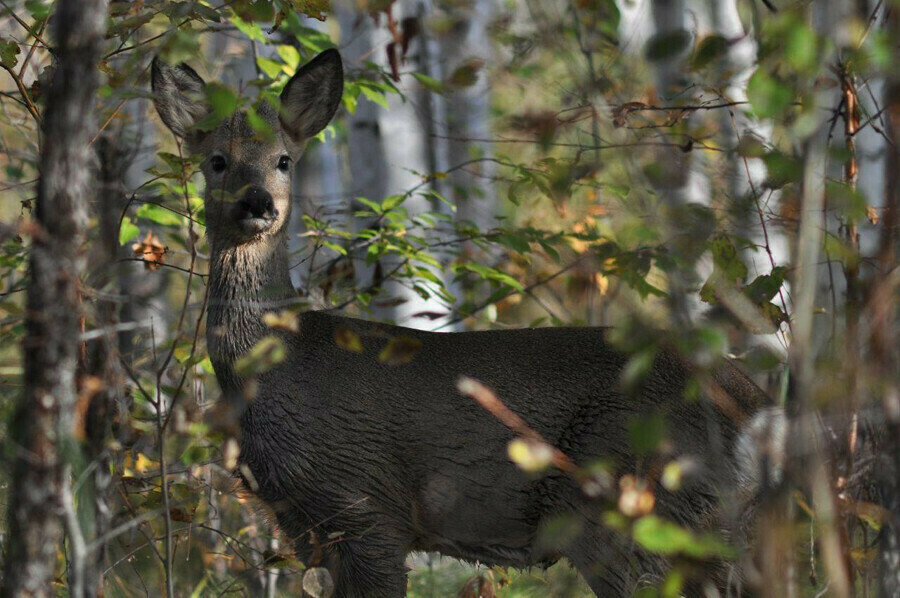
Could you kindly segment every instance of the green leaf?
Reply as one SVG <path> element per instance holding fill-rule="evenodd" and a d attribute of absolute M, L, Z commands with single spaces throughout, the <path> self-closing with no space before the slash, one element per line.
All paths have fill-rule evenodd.
<path fill-rule="evenodd" d="M 787 267 L 779 266 L 774 268 L 770 274 L 759 276 L 745 287 L 744 292 L 748 298 L 757 303 L 771 301 L 777 294 L 784 283 L 787 273 Z"/>
<path fill-rule="evenodd" d="M 842 183 L 830 181 L 826 183 L 826 191 L 829 208 L 834 210 L 837 215 L 849 222 L 858 222 L 865 219 L 868 202 L 866 198 L 858 188 Z"/>
<path fill-rule="evenodd" d="M 11 69 L 17 64 L 17 56 L 21 51 L 18 44 L 13 41 L 0 41 L 0 63 L 3 67 Z"/>
<path fill-rule="evenodd" d="M 295 47 L 288 45 L 278 45 L 277 52 L 284 62 L 292 71 L 297 69 L 300 61 L 300 56 L 298 51 Z"/>
<path fill-rule="evenodd" d="M 266 336 L 256 343 L 250 351 L 235 362 L 234 366 L 237 373 L 242 376 L 250 376 L 271 370 L 286 358 L 286 349 L 284 343 L 276 336 Z"/>
<path fill-rule="evenodd" d="M 629 436 L 631 445 L 638 457 L 648 455 L 654 452 L 664 439 L 666 434 L 666 424 L 665 419 L 661 413 L 655 413 L 654 414 L 635 418 L 629 427 Z"/>
<path fill-rule="evenodd" d="M 222 119 L 229 117 L 236 111 L 239 105 L 239 100 L 237 95 L 231 88 L 219 83 L 214 82 L 206 84 L 205 91 L 207 101 L 212 112 Z"/>
<path fill-rule="evenodd" d="M 199 36 L 196 32 L 176 29 L 165 37 L 165 41 L 159 51 L 159 56 L 166 62 L 170 64 L 177 64 L 195 58 L 200 51 Z"/>
<path fill-rule="evenodd" d="M 382 214 L 383 212 L 381 205 L 376 202 L 364 197 L 356 197 L 355 201 L 360 203 L 371 209 L 375 214 Z"/>
<path fill-rule="evenodd" d="M 131 222 L 131 221 L 127 216 L 123 218 L 119 233 L 119 242 L 121 246 L 137 237 L 139 235 L 140 231 L 139 227 Z"/>
<path fill-rule="evenodd" d="M 257 57 L 256 61 L 259 68 L 269 77 L 275 79 L 282 71 L 282 64 L 274 60 L 263 57 Z"/>
<path fill-rule="evenodd" d="M 782 114 L 790 106 L 794 99 L 794 93 L 786 83 L 773 77 L 761 66 L 749 79 L 747 91 L 748 99 L 755 114 L 763 118 L 771 118 Z"/>
<path fill-rule="evenodd" d="M 439 81 L 429 76 L 422 73 L 415 72 L 411 75 L 427 89 L 435 93 L 441 94 L 447 89 L 445 85 Z"/>
<path fill-rule="evenodd" d="M 364 96 L 373 102 L 387 109 L 389 105 L 387 100 L 383 93 L 361 84 L 360 90 Z"/>
<path fill-rule="evenodd" d="M 716 285 L 725 285 L 736 288 L 742 285 L 747 276 L 747 268 L 740 258 L 738 251 L 729 236 L 723 234 L 715 237 L 709 241 L 709 247 L 713 255 L 714 267 L 713 272 L 704 284 L 700 291 L 700 297 L 702 301 L 712 304 L 717 303 L 716 290 Z"/>
<path fill-rule="evenodd" d="M 478 73 L 484 65 L 483 60 L 473 58 L 466 61 L 452 72 L 447 79 L 447 83 L 454 87 L 469 87 L 475 84 L 478 79 Z"/>
<path fill-rule="evenodd" d="M 666 556 L 671 556 L 682 554 L 696 558 L 703 559 L 729 556 L 732 552 L 728 546 L 713 536 L 696 536 L 675 523 L 664 520 L 653 514 L 639 518 L 635 523 L 632 530 L 634 540 L 648 551 Z"/>
<path fill-rule="evenodd" d="M 35 20 L 41 21 L 49 15 L 51 8 L 51 4 L 42 0 L 26 0 L 25 5 L 26 9 Z"/>
<path fill-rule="evenodd" d="M 150 203 L 145 203 L 139 207 L 136 213 L 137 218 L 149 220 L 158 224 L 165 226 L 180 226 L 182 223 L 182 216 L 167 209 L 159 205 Z"/>
<path fill-rule="evenodd" d="M 400 195 L 395 195 L 389 196 L 384 199 L 381 204 L 382 210 L 385 212 L 395 209 L 399 206 L 406 200 L 407 196 L 402 194 Z"/>
<path fill-rule="evenodd" d="M 815 32 L 805 23 L 798 19 L 788 30 L 784 38 L 784 54 L 789 64 L 799 71 L 808 72 L 818 67 L 818 42 Z"/>
<path fill-rule="evenodd" d="M 691 40 L 691 33 L 683 29 L 657 34 L 651 37 L 647 44 L 645 55 L 648 61 L 653 62 L 671 58 L 680 54 L 687 48 Z"/>
<path fill-rule="evenodd" d="M 766 148 L 764 143 L 762 140 L 751 133 L 746 133 L 741 136 L 736 149 L 738 155 L 743 157 L 754 158 L 759 158 L 764 156 L 766 152 Z"/>
<path fill-rule="evenodd" d="M 692 70 L 698 70 L 725 56 L 729 48 L 729 40 L 721 35 L 710 35 L 701 40 L 692 59 L 691 66 Z"/>
<path fill-rule="evenodd" d="M 474 263 L 466 262 L 456 266 L 454 270 L 464 269 L 472 272 L 480 276 L 484 279 L 494 281 L 520 291 L 524 290 L 523 285 L 511 276 L 494 268 Z"/>
<path fill-rule="evenodd" d="M 776 189 L 783 187 L 790 183 L 798 182 L 802 179 L 803 168 L 802 164 L 796 156 L 789 155 L 778 151 L 772 151 L 763 156 L 763 161 L 767 170 L 767 178 L 765 182 L 766 187 Z"/>
<path fill-rule="evenodd" d="M 630 186 L 622 184 L 611 183 L 607 183 L 602 187 L 606 190 L 610 192 L 614 195 L 624 200 L 630 192 L 631 188 Z"/>
<path fill-rule="evenodd" d="M 271 141 L 275 137 L 275 132 L 270 124 L 266 120 L 266 119 L 257 112 L 256 108 L 246 111 L 247 120 L 256 134 L 263 139 Z"/>
<path fill-rule="evenodd" d="M 346 248 L 336 243 L 329 241 L 322 241 L 321 244 L 326 247 L 338 253 L 338 254 L 346 256 L 347 252 Z"/>
<path fill-rule="evenodd" d="M 246 21 L 238 16 L 234 16 L 229 19 L 235 27 L 250 39 L 253 40 L 265 43 L 267 42 L 266 37 L 259 24 Z"/>
<path fill-rule="evenodd" d="M 212 453 L 211 448 L 204 446 L 192 445 L 181 455 L 181 460 L 184 465 L 191 465 L 208 461 Z"/>

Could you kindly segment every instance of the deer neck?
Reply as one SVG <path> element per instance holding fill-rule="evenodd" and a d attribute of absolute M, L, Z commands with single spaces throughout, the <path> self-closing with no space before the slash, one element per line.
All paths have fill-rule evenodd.
<path fill-rule="evenodd" d="M 234 361 L 246 353 L 263 337 L 272 331 L 265 326 L 262 318 L 264 313 L 283 308 L 296 294 L 290 279 L 288 246 L 286 233 L 281 232 L 257 242 L 219 248 L 212 242 L 210 270 L 210 291 L 208 311 L 207 336 L 210 356 L 222 389 L 239 390 L 244 385 L 233 369 Z"/>

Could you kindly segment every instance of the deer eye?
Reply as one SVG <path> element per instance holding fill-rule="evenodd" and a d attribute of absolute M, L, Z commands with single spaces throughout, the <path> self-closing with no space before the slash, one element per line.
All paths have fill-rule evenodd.
<path fill-rule="evenodd" d="M 227 168 L 227 163 L 224 157 L 219 155 L 211 156 L 210 165 L 213 171 L 217 173 L 223 172 Z"/>
<path fill-rule="evenodd" d="M 282 155 L 279 159 L 277 166 L 278 169 L 286 173 L 289 169 L 290 163 L 291 162 L 290 157 L 286 155 Z"/>

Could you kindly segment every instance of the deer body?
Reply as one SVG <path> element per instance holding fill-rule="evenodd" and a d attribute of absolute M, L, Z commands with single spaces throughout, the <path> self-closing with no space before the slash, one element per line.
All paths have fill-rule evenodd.
<path fill-rule="evenodd" d="M 705 466 L 704 473 L 681 491 L 656 490 L 657 513 L 693 528 L 715 526 L 720 492 L 737 484 L 734 449 L 739 432 L 735 423 L 704 402 L 685 403 L 682 392 L 689 376 L 677 357 L 661 354 L 639 394 L 623 394 L 619 384 L 626 358 L 608 347 L 603 329 L 558 328 L 438 334 L 361 321 L 320 312 L 302 313 L 298 332 L 275 332 L 287 348 L 284 362 L 257 377 L 242 417 L 241 460 L 252 475 L 254 490 L 271 508 L 302 560 L 321 558 L 335 578 L 337 597 L 397 598 L 406 594 L 405 557 L 410 550 L 427 550 L 482 563 L 521 567 L 546 564 L 568 556 L 600 597 L 630 594 L 642 575 L 662 573 L 661 561 L 642 552 L 601 523 L 602 505 L 586 497 L 577 483 L 556 471 L 537 476 L 520 471 L 505 456 L 513 433 L 455 387 L 462 374 L 482 381 L 535 430 L 581 465 L 602 458 L 611 462 L 616 475 L 635 471 L 638 463 L 629 446 L 628 427 L 637 415 L 665 414 L 672 446 Z M 190 125 L 205 114 L 199 94 L 203 82 L 188 68 L 153 63 L 157 107 L 165 122 L 195 150 L 207 156 L 207 224 L 211 247 L 210 302 L 207 326 L 210 356 L 225 396 L 243 397 L 248 387 L 233 364 L 263 337 L 274 333 L 261 322 L 265 312 L 296 295 L 290 283 L 286 229 L 290 211 L 290 177 L 279 174 L 284 156 L 297 157 L 304 140 L 326 125 L 340 100 L 341 70 L 338 54 L 329 50 L 301 69 L 284 90 L 280 115 L 273 109 L 266 114 L 277 134 L 274 140 L 257 140 L 242 114 L 209 133 L 191 132 Z M 766 403 L 764 394 L 733 366 L 725 365 L 715 380 L 746 414 Z M 391 338 L 408 337 L 420 348 L 408 364 L 387 365 L 377 358 Z M 564 540 L 548 541 L 542 531 L 561 517 L 573 518 L 575 529 Z M 345 350 L 335 340 L 349 330 L 362 341 L 363 352 Z M 709 423 L 719 432 L 713 447 L 709 439 Z"/>

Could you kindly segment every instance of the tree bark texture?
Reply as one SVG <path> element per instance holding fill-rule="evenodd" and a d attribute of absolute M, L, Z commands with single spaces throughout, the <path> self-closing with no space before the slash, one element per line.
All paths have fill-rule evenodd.
<path fill-rule="evenodd" d="M 1 597 L 12 598 L 55 596 L 56 592 L 51 586 L 57 567 L 57 557 L 62 531 L 60 519 L 60 500 L 67 452 L 73 451 L 74 409 L 77 398 L 75 376 L 80 329 L 79 278 L 83 270 L 82 248 L 91 175 L 91 139 L 95 131 L 92 109 L 100 75 L 98 68 L 106 26 L 106 2 L 102 0 L 61 0 L 52 19 L 58 64 L 47 99 L 43 122 L 43 139 L 26 305 L 26 332 L 24 340 L 25 390 L 12 427 L 13 464 L 8 510 L 7 555 Z"/>
<path fill-rule="evenodd" d="M 898 355 L 897 348 L 898 315 L 896 298 L 900 282 L 898 271 L 898 242 L 900 227 L 900 151 L 897 144 L 900 139 L 900 81 L 896 76 L 887 89 L 884 104 L 887 110 L 888 137 L 891 141 L 887 148 L 887 176 L 880 248 L 878 254 L 879 269 L 871 293 L 873 322 L 870 342 L 877 372 L 883 381 L 882 402 L 886 432 L 884 445 L 878 468 L 878 483 L 884 505 L 894 517 L 882 528 L 879 539 L 880 593 L 881 598 L 900 598 L 900 386 L 897 382 Z M 900 30 L 900 18 L 894 15 L 891 25 L 895 32 Z"/>

